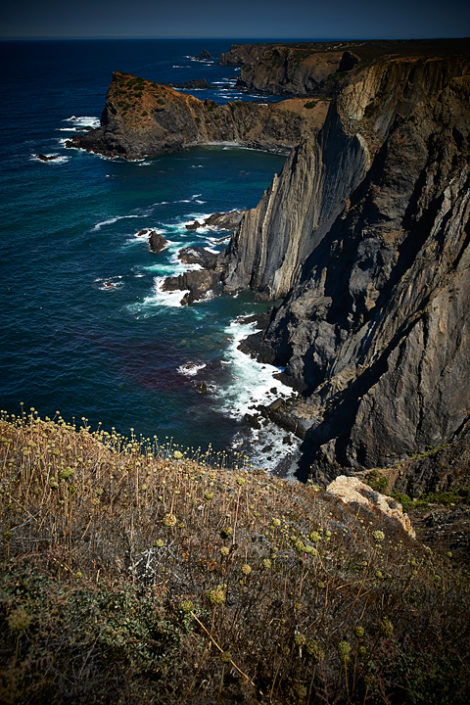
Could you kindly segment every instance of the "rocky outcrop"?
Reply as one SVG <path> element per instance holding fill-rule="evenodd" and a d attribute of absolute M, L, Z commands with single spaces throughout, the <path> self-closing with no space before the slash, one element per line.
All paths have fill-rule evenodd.
<path fill-rule="evenodd" d="M 291 290 L 257 343 L 265 358 L 285 366 L 287 373 L 304 393 L 304 399 L 276 412 L 291 418 L 308 418 L 310 427 L 302 432 L 306 465 L 333 475 L 336 467 L 360 468 L 384 465 L 442 443 L 458 429 L 470 414 L 470 387 L 466 379 L 470 361 L 470 330 L 466 313 L 470 305 L 470 238 L 469 105 L 470 85 L 468 56 L 455 58 L 402 56 L 379 61 L 358 71 L 331 106 L 324 126 L 314 145 L 304 144 L 295 151 L 256 209 L 247 213 L 226 254 L 226 285 L 230 290 L 249 285 L 274 298 Z"/>
<path fill-rule="evenodd" d="M 185 292 L 181 300 L 181 305 L 190 305 L 197 301 L 208 297 L 219 282 L 220 276 L 215 270 L 205 269 L 190 270 L 176 276 L 166 278 L 162 286 L 163 291 L 181 291 Z"/>
<path fill-rule="evenodd" d="M 153 253 L 157 254 L 163 250 L 168 244 L 168 242 L 161 234 L 156 231 L 152 231 L 148 237 L 149 248 Z"/>
<path fill-rule="evenodd" d="M 344 503 L 348 504 L 353 503 L 361 505 L 371 510 L 377 510 L 394 522 L 397 522 L 412 538 L 416 538 L 416 534 L 407 515 L 404 513 L 401 505 L 391 497 L 384 495 L 372 489 L 356 477 L 351 477 L 340 475 L 326 488 L 328 492 L 340 498 Z M 376 539 L 379 543 L 384 538 L 381 531 L 376 532 Z"/>
<path fill-rule="evenodd" d="M 207 218 L 202 221 L 204 222 L 195 221 L 186 225 L 186 229 L 190 230 L 194 230 L 200 227 L 211 227 L 220 230 L 228 230 L 233 231 L 240 223 L 245 212 L 241 210 L 234 210 L 223 213 L 218 212 L 213 214 Z"/>
<path fill-rule="evenodd" d="M 316 103 L 313 109 L 305 107 L 305 100 L 295 99 L 266 105 L 237 101 L 222 105 L 210 100 L 201 101 L 191 95 L 180 93 L 174 89 L 123 73 L 114 73 L 112 82 L 108 90 L 100 127 L 83 134 L 78 134 L 67 144 L 112 157 L 118 156 L 128 159 L 139 159 L 202 144 L 227 143 L 284 152 L 295 146 L 305 137 L 314 135 L 322 125 L 327 111 L 327 104 L 324 100 Z"/>
<path fill-rule="evenodd" d="M 211 54 L 207 49 L 203 49 L 199 54 L 195 56 L 195 59 L 200 60 L 198 61 L 210 60 L 213 58 Z"/>
<path fill-rule="evenodd" d="M 250 287 L 265 294 L 267 298 L 276 299 L 287 294 L 299 276 L 302 265 L 321 240 L 344 205 L 348 196 L 364 176 L 369 165 L 370 157 L 366 142 L 361 135 L 350 136 L 346 134 L 336 112 L 332 110 L 319 140 L 315 143 L 305 142 L 292 153 L 280 176 L 275 176 L 269 188 L 264 194 L 259 205 L 246 213 L 226 255 L 226 272 L 225 283 L 227 291 Z M 335 130 L 335 140 L 329 141 L 330 130 Z"/>

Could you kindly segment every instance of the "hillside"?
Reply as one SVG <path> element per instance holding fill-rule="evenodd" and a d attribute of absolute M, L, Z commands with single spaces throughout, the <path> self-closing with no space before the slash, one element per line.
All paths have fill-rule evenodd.
<path fill-rule="evenodd" d="M 366 491 L 374 501 L 348 503 L 314 485 L 282 481 L 248 467 L 223 468 L 224 456 L 214 458 L 153 441 L 90 430 L 85 418 L 78 429 L 60 420 L 41 420 L 33 410 L 12 419 L 3 414 L 0 423 L 1 550 L 0 607 L 0 701 L 13 704 L 78 703 L 273 703 L 409 703 L 427 705 L 468 703 L 469 580 L 452 553 L 437 554 L 377 507 L 378 494 Z"/>

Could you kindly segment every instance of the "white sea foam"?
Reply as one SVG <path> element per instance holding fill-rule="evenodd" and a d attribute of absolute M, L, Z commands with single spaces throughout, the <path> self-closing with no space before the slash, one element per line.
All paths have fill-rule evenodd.
<path fill-rule="evenodd" d="M 203 363 L 189 362 L 178 367 L 177 370 L 179 373 L 187 377 L 193 377 L 197 375 L 199 371 L 205 368 L 207 364 Z"/>
<path fill-rule="evenodd" d="M 72 115 L 71 117 L 64 119 L 64 122 L 69 122 L 74 124 L 80 127 L 90 127 L 95 128 L 100 126 L 100 121 L 98 117 L 92 116 L 78 116 Z"/>
<path fill-rule="evenodd" d="M 143 304 L 146 307 L 150 307 L 154 308 L 160 306 L 177 307 L 181 306 L 181 301 L 185 294 L 190 292 L 180 290 L 167 292 L 162 289 L 165 279 L 164 277 L 155 277 L 152 294 L 144 299 Z"/>
<path fill-rule="evenodd" d="M 204 201 L 202 201 L 196 200 L 200 198 L 202 194 L 193 194 L 193 195 L 186 199 L 182 199 L 174 202 L 175 203 L 189 203 L 193 202 L 200 203 L 204 203 Z"/>
<path fill-rule="evenodd" d="M 136 232 L 130 237 L 125 240 L 124 246 L 131 246 L 142 243 L 147 246 L 149 241 L 148 239 L 150 234 L 153 232 L 161 232 L 160 228 L 154 227 L 146 227 Z M 165 244 L 161 251 L 168 249 L 169 244 Z"/>
<path fill-rule="evenodd" d="M 153 162 L 144 160 L 145 161 L 140 161 L 138 164 L 139 167 L 146 166 L 148 166 L 152 164 L 152 163 Z"/>
<path fill-rule="evenodd" d="M 213 213 L 196 213 L 194 212 L 185 214 L 173 223 L 163 223 L 161 224 L 166 231 L 170 233 L 183 232 L 188 235 L 191 231 L 186 231 L 186 225 L 190 225 L 196 221 L 202 222 L 211 216 Z M 207 231 L 207 226 L 198 228 L 196 232 L 200 232 Z"/>
<path fill-rule="evenodd" d="M 47 161 L 39 158 L 37 154 L 33 154 L 30 156 L 30 160 L 39 162 L 43 164 L 52 165 L 64 164 L 68 162 L 70 158 L 64 155 L 59 155 L 56 153 L 48 153 L 44 155 L 50 159 Z"/>
<path fill-rule="evenodd" d="M 124 282 L 122 281 L 123 277 L 122 275 L 117 275 L 108 279 L 98 278 L 94 280 L 99 289 L 103 291 L 110 291 L 124 286 Z"/>
<path fill-rule="evenodd" d="M 119 216 L 113 217 L 95 224 L 92 229 L 92 232 L 98 231 L 103 227 L 114 223 L 120 220 L 128 219 L 132 219 L 142 217 L 142 216 L 135 214 L 131 214 L 129 215 Z"/>
<path fill-rule="evenodd" d="M 276 397 L 289 397 L 293 391 L 273 376 L 280 371 L 275 366 L 257 361 L 237 348 L 243 339 L 256 331 L 254 324 L 245 322 L 241 319 L 235 319 L 224 331 L 232 338 L 223 360 L 228 367 L 232 378 L 228 386 L 220 391 L 220 400 L 222 409 L 233 418 L 242 419 L 245 413 L 250 413 L 253 406 L 267 401 L 272 395 L 270 392 L 271 388 L 276 387 Z"/>
<path fill-rule="evenodd" d="M 288 398 L 293 391 L 273 376 L 281 370 L 274 366 L 256 361 L 238 349 L 240 342 L 256 330 L 253 323 L 247 323 L 240 319 L 235 319 L 225 331 L 232 338 L 222 361 L 230 372 L 231 379 L 228 385 L 216 390 L 215 395 L 219 408 L 226 414 L 235 419 L 242 420 L 245 415 L 256 413 L 256 406 L 269 403 L 278 398 Z M 298 448 L 300 441 L 292 435 L 280 429 L 269 421 L 263 421 L 261 428 L 248 430 L 236 436 L 233 442 L 233 448 L 247 454 L 251 463 L 257 467 L 262 467 L 272 471 L 279 471 L 287 456 L 293 456 L 287 465 L 295 467 L 295 459 L 299 454 Z"/>
<path fill-rule="evenodd" d="M 300 448 L 301 440 L 269 422 L 260 429 L 253 429 L 247 438 L 239 437 L 234 439 L 232 446 L 235 450 L 243 451 L 248 457 L 250 463 L 253 467 L 260 468 L 280 475 L 293 477 L 301 456 Z"/>

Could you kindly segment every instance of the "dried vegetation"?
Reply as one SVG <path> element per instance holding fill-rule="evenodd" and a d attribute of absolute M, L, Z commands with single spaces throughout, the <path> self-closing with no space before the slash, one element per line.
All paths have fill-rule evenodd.
<path fill-rule="evenodd" d="M 0 702 L 13 704 L 102 703 L 124 704 L 223 703 L 321 704 L 414 703 L 422 705 L 469 702 L 469 579 L 449 557 L 440 557 L 408 537 L 394 522 L 356 505 L 348 506 L 315 486 L 280 480 L 246 467 L 223 468 L 224 457 L 190 452 L 166 443 L 90 430 L 84 418 L 80 427 L 68 425 L 60 418 L 41 420 L 33 410 L 16 417 L 1 416 L 0 425 L 0 515 L 2 523 L 0 597 Z"/>

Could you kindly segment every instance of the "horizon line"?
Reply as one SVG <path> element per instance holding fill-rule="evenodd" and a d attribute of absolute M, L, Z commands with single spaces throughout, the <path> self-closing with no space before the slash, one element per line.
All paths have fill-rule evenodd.
<path fill-rule="evenodd" d="M 289 36 L 229 35 L 214 35 L 198 36 L 186 35 L 182 36 L 154 35 L 145 36 L 141 35 L 99 35 L 95 36 L 81 35 L 65 35 L 61 36 L 53 35 L 40 36 L 36 35 L 26 35 L 4 36 L 0 35 L 0 41 L 73 41 L 94 40 L 98 41 L 141 40 L 166 40 L 170 41 L 181 40 L 224 40 L 228 39 L 247 40 L 256 40 L 260 42 L 264 40 L 277 41 L 303 41 L 308 42 L 339 41 L 413 41 L 431 39 L 441 39 L 445 40 L 458 39 L 470 39 L 470 35 L 448 36 L 432 36 L 428 35 L 403 37 L 403 36 L 324 36 L 309 37 L 295 35 Z"/>

